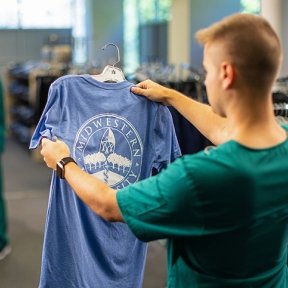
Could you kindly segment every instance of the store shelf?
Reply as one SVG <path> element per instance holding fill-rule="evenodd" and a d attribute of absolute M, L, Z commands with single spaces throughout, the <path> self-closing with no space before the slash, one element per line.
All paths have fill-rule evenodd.
<path fill-rule="evenodd" d="M 33 62 L 28 62 L 26 63 L 13 65 L 8 67 L 5 71 L 4 91 L 5 93 L 6 119 L 8 134 L 14 138 L 28 150 L 29 145 L 32 134 L 39 120 L 47 101 L 49 87 L 56 79 L 64 74 L 63 69 L 53 67 L 53 70 L 49 65 L 45 65 Z M 33 157 L 38 162 L 40 158 L 38 149 L 30 151 Z"/>

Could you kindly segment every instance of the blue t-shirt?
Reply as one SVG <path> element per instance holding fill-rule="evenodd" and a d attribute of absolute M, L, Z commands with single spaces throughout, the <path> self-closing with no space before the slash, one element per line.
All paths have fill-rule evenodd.
<path fill-rule="evenodd" d="M 40 143 L 41 137 L 47 137 L 52 140 L 55 136 L 68 144 L 72 155 L 82 169 L 107 183 L 111 187 L 115 189 L 121 189 L 132 183 L 150 176 L 153 169 L 159 170 L 181 155 L 174 128 L 172 117 L 167 107 L 131 93 L 130 89 L 133 84 L 127 81 L 116 83 L 107 83 L 96 81 L 91 75 L 67 75 L 59 78 L 51 85 L 46 106 L 32 137 L 29 149 L 35 149 Z M 137 239 L 125 223 L 109 223 L 97 215 L 85 205 L 71 189 L 65 180 L 60 180 L 53 171 L 45 229 L 40 280 L 39 287 L 68 288 L 116 287 L 135 288 L 142 286 L 147 244 Z"/>

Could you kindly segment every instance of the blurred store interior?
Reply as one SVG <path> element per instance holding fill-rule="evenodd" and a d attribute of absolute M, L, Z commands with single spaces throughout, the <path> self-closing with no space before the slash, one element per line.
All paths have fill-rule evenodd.
<path fill-rule="evenodd" d="M 263 15 L 270 21 L 281 39 L 284 51 L 288 49 L 287 29 L 288 25 L 288 1 L 284 0 L 122 0 L 51 0 L 47 1 L 27 0 L 0 0 L 0 60 L 1 76 L 4 94 L 6 129 L 6 147 L 2 158 L 3 168 L 4 198 L 6 202 L 8 226 L 12 249 L 12 253 L 0 263 L 0 288 L 32 288 L 38 286 L 45 221 L 47 210 L 51 173 L 42 160 L 38 149 L 32 151 L 28 149 L 31 136 L 38 122 L 47 101 L 49 86 L 60 76 L 72 74 L 99 74 L 106 65 L 113 65 L 117 60 L 117 51 L 113 45 L 102 49 L 108 43 L 115 44 L 119 49 L 120 62 L 115 65 L 123 70 L 126 80 L 137 83 L 148 78 L 178 90 L 202 102 L 207 102 L 202 65 L 202 47 L 195 42 L 194 34 L 198 29 L 209 25 L 227 15 L 239 12 Z M 143 288 L 164 288 L 166 284 L 166 264 L 165 239 L 149 243 Z M 171 110 L 178 139 L 183 154 L 199 152 L 209 145 L 209 141 L 175 111 Z M 288 120 L 288 56 L 284 54 L 283 64 L 273 92 L 275 115 L 282 121 Z"/>

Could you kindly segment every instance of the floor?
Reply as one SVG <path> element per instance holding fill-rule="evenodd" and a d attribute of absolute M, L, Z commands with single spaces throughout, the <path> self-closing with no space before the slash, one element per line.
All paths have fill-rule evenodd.
<path fill-rule="evenodd" d="M 46 167 L 42 161 L 34 161 L 30 151 L 25 147 L 13 139 L 7 139 L 6 148 L 3 158 L 4 170 L 5 196 L 8 216 L 9 234 L 11 239 L 12 249 L 12 253 L 0 263 L 0 288 L 31 288 L 38 287 L 40 268 L 44 226 L 46 214 L 50 180 L 50 170 Z M 166 256 L 165 247 L 160 241 L 156 241 L 149 244 L 143 288 L 161 288 L 165 287 L 166 279 Z"/>

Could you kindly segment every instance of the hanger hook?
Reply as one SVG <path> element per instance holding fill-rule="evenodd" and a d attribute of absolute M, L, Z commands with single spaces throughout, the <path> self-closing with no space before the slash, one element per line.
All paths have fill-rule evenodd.
<path fill-rule="evenodd" d="M 120 62 L 120 54 L 118 46 L 113 43 L 109 43 L 102 47 L 102 50 L 105 50 L 107 47 L 111 45 L 112 46 L 114 46 L 117 50 L 117 61 L 112 65 L 113 67 L 118 63 Z"/>

